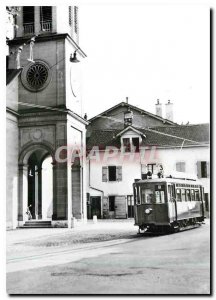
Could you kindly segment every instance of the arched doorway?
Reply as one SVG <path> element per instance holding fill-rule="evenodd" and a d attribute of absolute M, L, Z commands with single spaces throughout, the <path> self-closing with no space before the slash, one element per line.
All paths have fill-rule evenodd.
<path fill-rule="evenodd" d="M 52 204 L 53 198 L 53 184 L 52 163 L 52 159 L 50 155 L 46 154 L 41 150 L 37 150 L 31 154 L 28 160 L 28 206 L 30 211 L 32 215 L 32 219 L 39 220 L 51 220 L 53 211 L 52 210 L 53 202 Z"/>
<path fill-rule="evenodd" d="M 51 155 L 51 151 L 45 146 L 41 145 L 34 145 L 22 152 L 20 157 L 19 172 L 19 198 L 18 215 L 18 219 L 21 225 L 28 220 L 28 216 L 26 213 L 28 207 L 30 211 L 33 220 L 52 220 L 53 208 L 53 160 Z"/>

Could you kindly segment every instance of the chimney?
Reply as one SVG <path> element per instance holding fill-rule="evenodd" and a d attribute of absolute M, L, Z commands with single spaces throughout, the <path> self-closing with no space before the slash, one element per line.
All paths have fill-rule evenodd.
<path fill-rule="evenodd" d="M 173 121 L 173 103 L 169 102 L 171 101 L 169 99 L 168 102 L 166 105 L 166 119 L 171 120 L 169 121 Z"/>
<path fill-rule="evenodd" d="M 126 102 L 128 105 L 128 97 L 126 97 Z"/>
<path fill-rule="evenodd" d="M 162 117 L 162 105 L 159 101 L 159 99 L 157 99 L 157 103 L 155 104 L 156 108 L 156 115 Z"/>

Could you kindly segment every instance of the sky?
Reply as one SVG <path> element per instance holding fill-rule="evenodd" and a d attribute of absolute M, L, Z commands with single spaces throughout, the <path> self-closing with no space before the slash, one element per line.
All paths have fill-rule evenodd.
<path fill-rule="evenodd" d="M 163 105 L 163 117 L 165 117 L 165 104 L 169 100 L 173 103 L 174 121 L 180 124 L 189 122 L 190 124 L 205 123 L 209 122 L 210 92 L 210 29 L 209 22 L 210 16 L 209 7 L 204 5 L 187 5 L 116 4 L 95 4 L 88 5 L 79 5 L 80 48 L 88 55 L 82 62 L 82 74 L 83 79 L 82 88 L 83 111 L 90 118 L 123 101 L 128 97 L 131 104 L 155 114 L 155 104 L 158 98 Z"/>

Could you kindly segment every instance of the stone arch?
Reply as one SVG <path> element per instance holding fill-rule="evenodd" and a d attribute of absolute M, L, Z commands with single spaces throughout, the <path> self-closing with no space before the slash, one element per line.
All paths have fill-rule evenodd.
<path fill-rule="evenodd" d="M 47 156 L 51 156 L 52 164 L 54 164 L 54 159 L 55 155 L 53 147 L 46 142 L 41 143 L 34 143 L 30 145 L 23 147 L 20 153 L 18 162 L 19 164 L 19 190 L 18 213 L 18 217 L 19 225 L 23 225 L 23 224 L 27 219 L 26 211 L 28 206 L 31 205 L 31 209 L 32 215 L 35 220 L 42 218 L 42 184 L 43 186 L 42 177 L 42 164 L 44 160 Z"/>
<path fill-rule="evenodd" d="M 47 142 L 42 142 L 44 143 L 32 143 L 29 145 L 25 145 L 21 150 L 19 155 L 19 159 L 18 161 L 19 165 L 22 164 L 26 164 L 26 162 L 30 156 L 33 152 L 39 149 L 42 149 L 46 151 L 51 155 L 54 164 L 55 152 L 55 151 L 52 145 Z M 45 153 L 44 155 L 46 155 Z"/>

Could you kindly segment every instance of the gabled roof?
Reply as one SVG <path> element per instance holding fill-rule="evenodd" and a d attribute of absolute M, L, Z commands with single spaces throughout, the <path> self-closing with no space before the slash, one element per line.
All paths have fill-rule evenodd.
<path fill-rule="evenodd" d="M 145 135 L 145 137 L 143 140 L 142 145 L 151 146 L 166 147 L 170 148 L 174 147 L 178 147 L 207 145 L 208 135 L 207 124 L 199 124 L 197 125 L 192 125 L 186 126 L 184 125 L 172 126 L 173 129 L 172 132 L 166 132 L 166 130 L 163 131 L 163 127 L 152 128 L 145 128 L 141 129 L 130 126 L 123 130 L 93 130 L 90 137 L 87 140 L 87 148 L 89 149 L 95 146 L 99 146 L 100 149 L 103 149 L 107 146 L 114 146 L 120 148 L 121 144 L 120 137 L 125 131 L 127 129 L 133 129 Z M 168 126 L 164 128 L 170 128 Z"/>
<path fill-rule="evenodd" d="M 118 133 L 116 136 L 117 137 L 122 135 L 129 130 L 131 130 L 138 134 L 143 136 L 146 137 L 144 133 L 138 130 L 132 126 L 129 126 L 127 127 Z"/>
<path fill-rule="evenodd" d="M 7 69 L 6 74 L 6 85 L 8 85 L 15 77 L 19 75 L 22 70 L 22 68 L 18 69 Z"/>
<path fill-rule="evenodd" d="M 177 125 L 177 123 L 175 123 L 167 119 L 165 119 L 161 117 L 146 111 L 142 109 L 125 102 L 122 102 L 112 107 L 98 115 L 88 120 L 90 122 L 94 121 L 95 119 L 99 118 L 104 115 L 119 107 L 125 106 L 123 107 L 128 107 L 133 110 L 137 111 L 143 114 L 145 114 L 151 117 L 161 121 L 165 123 L 173 125 Z"/>

